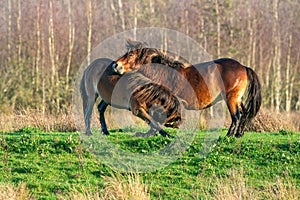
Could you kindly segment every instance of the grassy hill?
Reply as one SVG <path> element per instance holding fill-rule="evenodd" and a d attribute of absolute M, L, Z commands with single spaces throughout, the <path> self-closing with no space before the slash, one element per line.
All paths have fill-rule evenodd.
<path fill-rule="evenodd" d="M 207 133 L 198 130 L 188 149 L 170 164 L 165 167 L 143 173 L 127 172 L 119 172 L 103 164 L 105 160 L 89 152 L 86 146 L 79 142 L 79 133 L 43 132 L 35 128 L 26 127 L 18 131 L 1 133 L 0 142 L 0 189 L 0 193 L 12 191 L 19 193 L 23 191 L 31 198 L 38 199 L 105 199 L 120 195 L 125 195 L 130 200 L 136 195 L 144 195 L 143 198 L 160 199 L 222 199 L 226 198 L 241 199 L 276 199 L 282 195 L 290 199 L 298 199 L 300 191 L 300 134 L 283 130 L 276 133 L 263 133 L 247 132 L 244 137 L 238 139 L 225 137 L 226 131 L 224 130 L 211 149 L 210 153 L 203 157 L 199 155 L 203 146 L 203 142 Z M 137 138 L 133 136 L 134 130 L 129 129 L 122 132 L 114 131 L 107 139 L 110 143 L 127 152 L 145 154 L 157 151 L 172 143 L 175 137 L 173 129 L 167 129 L 174 137 L 166 138 L 160 136 L 148 138 Z"/>

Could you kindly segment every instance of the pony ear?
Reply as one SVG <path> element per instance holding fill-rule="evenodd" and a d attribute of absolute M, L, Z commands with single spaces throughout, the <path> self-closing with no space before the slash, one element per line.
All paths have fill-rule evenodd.
<path fill-rule="evenodd" d="M 181 98 L 177 97 L 179 101 L 185 108 L 188 107 L 188 102 L 185 100 Z"/>
<path fill-rule="evenodd" d="M 145 45 L 146 47 L 147 43 L 133 40 L 129 38 L 126 40 L 126 44 L 125 46 L 127 50 L 128 51 L 142 49 Z"/>

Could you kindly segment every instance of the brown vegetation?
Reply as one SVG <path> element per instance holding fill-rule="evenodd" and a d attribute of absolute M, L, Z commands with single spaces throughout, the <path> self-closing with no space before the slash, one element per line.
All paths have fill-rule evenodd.
<path fill-rule="evenodd" d="M 123 175 L 120 173 L 113 174 L 112 172 L 112 176 L 108 177 L 108 176 L 103 177 L 104 181 L 104 185 L 103 189 L 100 189 L 96 191 L 91 191 L 86 188 L 81 189 L 81 191 L 75 189 L 71 192 L 65 197 L 61 197 L 60 199 L 65 200 L 74 200 L 72 199 L 81 200 L 108 200 L 106 199 L 115 200 L 128 200 L 132 199 L 145 200 L 150 200 L 150 195 L 149 190 L 147 184 L 143 183 L 140 176 L 137 174 L 133 174 Z"/>
<path fill-rule="evenodd" d="M 14 111 L 30 108 L 40 110 L 44 113 L 69 112 L 72 90 L 79 66 L 90 51 L 106 38 L 126 30 L 145 27 L 160 27 L 172 29 L 188 35 L 204 47 L 213 58 L 224 57 L 231 57 L 252 68 L 259 74 L 263 87 L 263 97 L 264 107 L 280 111 L 299 110 L 300 82 L 300 54 L 298 50 L 300 23 L 299 19 L 300 5 L 297 0 L 268 2 L 255 0 L 251 1 L 236 0 L 230 1 L 207 1 L 203 0 L 181 1 L 142 1 L 120 0 L 98 1 L 94 0 L 84 1 L 77 0 L 59 1 L 32 1 L 28 3 L 20 0 L 6 1 L 2 0 L 0 16 L 0 45 L 1 49 L 0 64 L 0 94 L 1 112 Z"/>
<path fill-rule="evenodd" d="M 15 187 L 11 185 L 5 184 L 7 185 L 1 184 L 0 185 L 0 199 L 3 200 L 23 200 L 36 199 L 32 197 L 29 190 L 26 186 L 26 184 L 22 183 Z"/>
<path fill-rule="evenodd" d="M 264 188 L 254 188 L 249 185 L 249 181 L 241 169 L 239 170 L 231 170 L 226 177 L 220 177 L 214 176 L 208 180 L 206 185 L 196 191 L 198 196 L 200 191 L 202 191 L 207 199 L 221 200 L 226 199 L 236 200 L 249 199 L 265 199 L 276 200 L 285 199 L 296 200 L 300 198 L 300 192 L 296 185 L 295 181 L 288 176 L 284 178 L 275 178 L 273 183 L 268 182 Z M 121 175 L 119 172 L 109 177 L 103 177 L 104 181 L 104 187 L 95 191 L 88 188 L 73 189 L 67 194 L 59 194 L 57 199 L 64 200 L 69 200 L 73 199 L 80 200 L 107 200 L 105 199 L 122 200 L 136 199 L 143 200 L 149 200 L 150 198 L 149 186 L 141 180 L 141 178 L 138 174 L 134 174 Z M 7 200 L 20 200 L 35 199 L 30 193 L 25 184 L 23 183 L 16 187 L 9 185 L 0 184 L 0 199 Z"/>
<path fill-rule="evenodd" d="M 262 109 L 252 121 L 249 125 L 247 129 L 248 131 L 263 132 L 277 132 L 281 130 L 292 131 L 299 131 L 300 129 L 299 117 L 300 115 L 298 112 L 292 113 L 285 112 L 281 113 L 279 113 L 265 109 Z"/>
<path fill-rule="evenodd" d="M 279 178 L 278 177 L 274 183 L 266 183 L 265 187 L 261 189 L 254 188 L 249 185 L 249 181 L 245 175 L 242 170 L 234 170 L 230 171 L 227 177 L 215 177 L 214 180 L 210 180 L 213 182 L 215 181 L 215 185 L 211 196 L 208 192 L 205 196 L 210 197 L 215 200 L 219 200 L 228 199 L 233 200 L 252 199 L 250 200 L 263 199 L 277 200 L 284 199 L 295 200 L 299 199 L 299 189 L 297 189 L 295 181 L 288 176 L 285 177 L 285 179 Z"/>
<path fill-rule="evenodd" d="M 72 131 L 76 131 L 76 127 L 72 118 L 71 114 L 62 113 L 58 114 L 46 114 L 40 111 L 31 110 L 29 111 L 16 112 L 14 113 L 0 114 L 0 130 L 5 132 L 8 131 L 17 130 L 21 129 L 25 127 L 34 127 L 44 131 L 59 131 L 63 132 Z"/>
<path fill-rule="evenodd" d="M 29 111 L 25 111 L 5 114 L 0 114 L 0 131 L 7 131 L 18 130 L 27 126 L 39 128 L 40 130 L 47 131 L 60 131 L 64 132 L 73 131 L 79 131 L 74 122 L 73 117 L 71 113 L 49 114 L 44 114 L 40 111 L 33 110 Z M 300 131 L 299 112 L 287 113 L 277 113 L 273 111 L 266 109 L 262 109 L 258 114 L 247 127 L 245 131 L 266 132 L 278 132 L 282 130 L 289 131 Z M 210 114 L 209 110 L 205 110 L 200 116 L 198 125 L 198 129 L 202 130 L 207 128 L 209 124 Z M 112 119 L 109 108 L 106 116 L 108 124 L 108 129 L 119 128 L 124 128 L 113 119 Z M 131 115 L 135 125 L 142 126 L 146 126 L 143 122 L 136 117 L 132 115 L 129 111 L 124 111 L 126 116 Z M 100 124 L 96 108 L 93 114 L 92 123 L 94 127 L 100 127 Z M 228 115 L 225 124 L 226 128 L 230 122 L 230 118 Z M 194 116 L 198 118 L 198 115 Z M 83 119 L 81 123 L 83 124 Z"/>

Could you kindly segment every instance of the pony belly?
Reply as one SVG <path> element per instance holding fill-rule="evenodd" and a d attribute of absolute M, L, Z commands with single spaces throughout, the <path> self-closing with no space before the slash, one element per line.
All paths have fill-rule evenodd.
<path fill-rule="evenodd" d="M 222 93 L 217 93 L 219 94 L 215 94 L 214 97 L 212 97 L 209 95 L 203 95 L 199 96 L 198 94 L 198 98 L 189 99 L 191 100 L 189 101 L 185 101 L 188 103 L 184 104 L 185 109 L 190 110 L 202 110 L 210 107 L 221 101 L 223 98 L 221 94 Z"/>

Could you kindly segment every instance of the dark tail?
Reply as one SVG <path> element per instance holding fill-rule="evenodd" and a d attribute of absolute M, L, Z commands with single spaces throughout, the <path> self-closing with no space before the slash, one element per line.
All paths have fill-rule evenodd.
<path fill-rule="evenodd" d="M 243 105 L 243 111 L 241 119 L 241 123 L 244 123 L 244 127 L 245 126 L 255 117 L 259 110 L 262 102 L 261 87 L 257 74 L 250 68 L 246 67 L 248 79 L 248 82 L 247 95 L 244 101 Z"/>
<path fill-rule="evenodd" d="M 83 106 L 83 113 L 85 113 L 85 109 L 87 106 L 87 95 L 85 87 L 85 73 L 84 71 L 80 84 L 80 92 L 82 100 Z"/>

